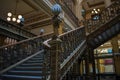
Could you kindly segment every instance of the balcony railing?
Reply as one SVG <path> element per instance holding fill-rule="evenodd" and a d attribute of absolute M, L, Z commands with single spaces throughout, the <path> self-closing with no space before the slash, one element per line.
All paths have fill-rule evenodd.
<path fill-rule="evenodd" d="M 113 24 L 117 23 L 119 19 L 117 18 L 120 17 L 120 1 L 118 1 L 120 0 L 116 1 L 113 3 L 108 7 L 103 10 L 98 14 L 96 14 L 98 17 L 99 18 L 95 20 L 93 19 L 92 18 L 85 21 L 84 24 L 86 28 L 87 33 L 89 34 L 93 32 L 103 26 L 103 25 L 108 26 L 112 24 Z"/>
<path fill-rule="evenodd" d="M 11 32 L 24 37 L 29 38 L 36 36 L 36 35 L 30 32 L 23 29 L 22 28 L 12 24 L 0 18 L 0 28 L 10 31 L 11 31 Z"/>

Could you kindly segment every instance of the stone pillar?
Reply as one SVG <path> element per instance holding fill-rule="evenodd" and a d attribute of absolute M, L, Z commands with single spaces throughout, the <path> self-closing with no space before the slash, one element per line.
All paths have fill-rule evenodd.
<path fill-rule="evenodd" d="M 100 60 L 98 59 L 96 59 L 97 63 L 97 70 L 98 76 L 98 80 L 100 80 L 100 75 L 99 77 L 100 69 Z M 99 55 L 98 51 L 96 57 L 98 57 L 98 53 Z"/>
<path fill-rule="evenodd" d="M 83 21 L 83 17 L 81 11 L 82 13 L 82 6 L 81 2 L 83 2 L 81 0 L 77 0 L 76 4 L 75 5 L 75 14 L 81 22 L 82 19 Z"/>
<path fill-rule="evenodd" d="M 80 75 L 83 75 L 84 71 L 84 67 L 83 60 L 81 60 L 80 67 Z"/>
<path fill-rule="evenodd" d="M 119 51 L 118 38 L 117 36 L 113 38 L 112 37 L 111 42 L 112 48 L 114 53 L 118 53 Z"/>
<path fill-rule="evenodd" d="M 114 63 L 115 71 L 118 76 L 120 76 L 120 68 L 119 70 L 120 66 L 120 56 L 117 56 L 116 53 L 119 53 L 119 48 L 118 41 L 118 37 L 115 37 L 111 39 L 112 48 L 114 56 L 113 59 L 114 57 Z"/>

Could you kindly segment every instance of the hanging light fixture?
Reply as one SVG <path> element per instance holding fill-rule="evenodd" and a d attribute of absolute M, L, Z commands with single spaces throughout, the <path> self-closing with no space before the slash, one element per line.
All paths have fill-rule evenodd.
<path fill-rule="evenodd" d="M 100 18 L 100 14 L 99 14 L 101 10 L 99 9 L 95 9 L 95 8 L 91 11 L 92 15 L 91 13 L 91 18 L 94 20 L 99 20 Z"/>
<path fill-rule="evenodd" d="M 13 14 L 12 12 L 8 12 L 7 14 L 8 18 L 7 16 L 7 21 L 11 21 L 19 23 L 22 21 L 20 20 L 24 17 L 21 15 L 17 15 L 17 10 L 18 4 L 18 0 L 16 0 L 15 13 Z"/>
<path fill-rule="evenodd" d="M 93 9 L 91 13 L 94 14 L 98 14 L 100 11 L 100 9 Z"/>

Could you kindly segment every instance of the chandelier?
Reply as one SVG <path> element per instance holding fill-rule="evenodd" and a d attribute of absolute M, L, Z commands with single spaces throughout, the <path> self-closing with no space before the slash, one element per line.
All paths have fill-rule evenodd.
<path fill-rule="evenodd" d="M 92 13 L 91 16 L 92 20 L 99 20 L 100 19 L 100 15 L 99 12 L 100 14 L 100 9 L 93 9 L 91 13 Z"/>
<path fill-rule="evenodd" d="M 7 16 L 7 21 L 11 21 L 15 22 L 20 23 L 23 18 L 22 15 L 17 15 L 17 10 L 18 4 L 18 0 L 16 0 L 16 3 L 14 15 L 12 12 L 8 12 L 7 14 L 8 18 Z"/>
<path fill-rule="evenodd" d="M 93 9 L 91 13 L 94 14 L 98 14 L 100 11 L 100 9 Z"/>

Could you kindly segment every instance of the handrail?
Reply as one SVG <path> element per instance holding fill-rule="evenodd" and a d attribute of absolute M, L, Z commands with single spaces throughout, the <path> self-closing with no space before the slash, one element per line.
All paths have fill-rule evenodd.
<path fill-rule="evenodd" d="M 44 53 L 44 50 L 40 50 L 42 51 L 39 51 L 36 53 L 30 56 L 29 56 L 26 58 L 20 61 L 19 61 L 16 63 L 12 65 L 7 68 L 6 68 L 1 71 L 0 70 L 0 74 L 2 74 L 17 66 L 30 59 L 37 55 L 42 53 L 43 51 Z"/>
<path fill-rule="evenodd" d="M 120 9 L 119 11 L 120 7 L 119 4 L 120 6 L 120 1 L 116 1 L 114 2 L 109 6 L 103 10 L 98 14 L 97 14 L 99 18 L 98 20 L 93 20 L 92 18 L 85 20 L 84 24 L 86 28 L 86 31 L 88 35 L 91 33 L 92 33 L 104 25 L 108 22 L 111 21 L 111 20 L 119 15 L 120 11 Z"/>
<path fill-rule="evenodd" d="M 27 37 L 32 37 L 36 36 L 36 35 L 26 30 L 21 28 L 22 27 L 19 27 L 16 25 L 10 23 L 6 21 L 1 18 L 0 19 L 0 25 L 4 25 L 2 26 L 0 26 L 2 28 L 12 30 L 14 32 L 20 33 L 19 34 L 24 36 Z"/>
<path fill-rule="evenodd" d="M 72 32 L 73 32 L 80 29 L 84 28 L 84 26 L 81 26 L 81 27 L 74 29 L 76 30 L 71 30 L 59 35 L 59 37 L 69 34 Z"/>
<path fill-rule="evenodd" d="M 2 70 L 15 63 L 17 63 L 17 62 L 22 60 L 29 56 L 34 54 L 39 51 L 43 49 L 42 42 L 47 39 L 52 37 L 51 36 L 52 34 L 48 35 L 39 36 L 25 40 L 19 42 L 14 44 L 11 44 L 6 46 L 0 47 L 0 70 Z M 60 55 L 58 56 L 59 58 L 59 64 L 62 64 L 63 63 L 65 59 L 67 59 L 68 56 L 73 54 L 74 52 L 74 55 L 73 55 L 68 63 L 65 63 L 68 65 L 63 66 L 62 70 L 60 71 L 63 72 L 59 75 L 63 76 L 72 64 L 73 64 L 80 55 L 84 49 L 81 48 L 86 47 L 79 44 L 83 43 L 86 37 L 85 32 L 85 27 L 80 27 L 74 30 L 72 30 L 63 34 L 62 34 L 59 36 L 62 41 L 62 45 L 59 45 L 59 51 Z M 50 70 L 50 54 L 49 50 L 46 49 L 44 52 L 44 56 L 43 54 L 44 59 L 43 64 L 44 68 L 42 69 L 43 71 L 43 77 L 48 77 L 48 74 Z M 68 69 L 66 69 L 67 67 Z"/>
<path fill-rule="evenodd" d="M 47 34 L 39 36 L 25 40 L 18 42 L 13 44 L 7 45 L 0 47 L 0 71 L 10 66 L 11 65 L 12 65 L 21 60 L 29 56 L 34 54 L 39 51 L 43 49 L 43 47 L 42 42 L 47 39 L 50 38 L 52 38 L 50 37 L 54 34 L 52 33 L 48 33 L 50 34 Z"/>
<path fill-rule="evenodd" d="M 5 48 L 11 46 L 17 45 L 25 42 L 39 38 L 53 34 L 53 32 L 52 32 L 50 33 L 49 33 L 41 35 L 35 36 L 35 37 L 24 40 L 20 41 L 16 43 L 5 45 L 1 47 L 0 48 L 0 49 Z"/>
<path fill-rule="evenodd" d="M 58 45 L 58 49 L 59 47 L 58 52 L 59 56 L 57 56 L 58 61 L 56 65 L 60 65 L 61 66 L 60 69 L 60 74 L 59 74 L 61 78 L 63 77 L 70 68 L 70 67 L 78 58 L 85 49 L 86 48 L 86 44 L 85 37 L 86 39 L 85 31 L 85 27 L 80 27 L 74 30 L 72 30 L 63 34 L 59 35 L 59 37 L 62 41 L 62 44 L 60 45 Z M 46 50 L 46 57 L 44 58 L 47 60 L 43 62 L 48 63 L 50 63 L 50 60 L 48 56 L 50 56 L 51 59 L 53 57 L 51 52 L 51 56 L 50 54 L 51 50 L 47 49 Z M 45 41 L 47 42 L 48 42 L 48 44 L 51 39 Z M 49 67 L 45 65 L 44 67 Z M 69 61 L 68 59 L 69 57 Z"/>

